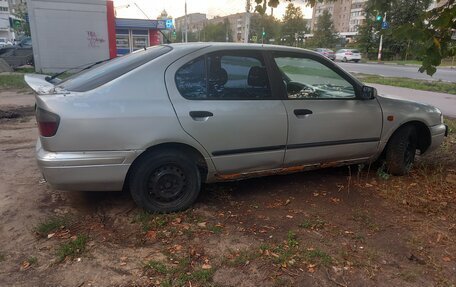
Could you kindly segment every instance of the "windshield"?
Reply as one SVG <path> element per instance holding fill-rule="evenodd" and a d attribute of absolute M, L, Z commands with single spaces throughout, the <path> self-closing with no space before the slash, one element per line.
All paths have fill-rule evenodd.
<path fill-rule="evenodd" d="M 90 90 L 100 86 L 144 64 L 158 57 L 167 53 L 173 48 L 163 45 L 148 48 L 147 50 L 139 50 L 130 54 L 110 60 L 110 61 L 101 63 L 79 73 L 73 75 L 58 84 L 57 86 L 68 91 L 82 92 Z"/>

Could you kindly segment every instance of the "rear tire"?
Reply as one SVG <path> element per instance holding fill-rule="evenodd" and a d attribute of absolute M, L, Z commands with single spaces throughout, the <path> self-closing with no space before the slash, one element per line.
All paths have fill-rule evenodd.
<path fill-rule="evenodd" d="M 387 171 L 392 174 L 401 176 L 402 175 L 408 174 L 414 162 L 417 146 L 417 135 L 416 130 L 413 126 L 409 125 L 400 128 L 394 133 L 388 145 L 386 153 L 386 161 Z"/>
<path fill-rule="evenodd" d="M 345 56 L 342 60 L 342 62 L 347 62 L 347 58 Z"/>
<path fill-rule="evenodd" d="M 163 151 L 146 154 L 135 163 L 130 174 L 130 180 L 129 185 L 132 196 L 137 205 L 150 212 L 157 213 L 165 213 L 181 211 L 190 207 L 198 197 L 201 187 L 201 180 L 199 170 L 196 163 L 183 153 L 175 150 L 165 150 Z"/>
<path fill-rule="evenodd" d="M 360 61 L 358 60 L 354 60 L 355 63 L 358 63 Z"/>

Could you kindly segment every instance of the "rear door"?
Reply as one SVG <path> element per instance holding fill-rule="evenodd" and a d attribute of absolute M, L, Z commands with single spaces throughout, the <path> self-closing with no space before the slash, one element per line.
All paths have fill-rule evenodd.
<path fill-rule="evenodd" d="M 170 98 L 183 129 L 203 146 L 211 156 L 218 172 L 223 174 L 263 170 L 280 167 L 283 163 L 284 152 L 287 136 L 287 117 L 285 108 L 282 101 L 275 96 L 271 88 L 269 75 L 264 57 L 261 52 L 252 50 L 244 51 L 227 51 L 205 52 L 199 51 L 177 61 L 169 67 L 166 73 L 166 82 Z"/>

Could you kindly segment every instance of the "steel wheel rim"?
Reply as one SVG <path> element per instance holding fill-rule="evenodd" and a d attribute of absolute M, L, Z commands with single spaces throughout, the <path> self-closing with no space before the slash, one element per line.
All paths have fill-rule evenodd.
<path fill-rule="evenodd" d="M 161 203 L 168 203 L 180 199 L 185 194 L 185 190 L 187 186 L 187 179 L 184 173 L 180 167 L 175 165 L 164 165 L 154 170 L 148 180 L 147 185 L 147 192 L 149 197 L 155 201 Z"/>

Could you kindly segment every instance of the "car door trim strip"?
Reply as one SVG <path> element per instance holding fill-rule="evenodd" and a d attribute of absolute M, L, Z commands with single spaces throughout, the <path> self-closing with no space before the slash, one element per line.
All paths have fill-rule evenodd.
<path fill-rule="evenodd" d="M 248 148 L 238 149 L 228 150 L 216 151 L 212 152 L 212 155 L 215 156 L 229 155 L 236 154 L 259 152 L 270 151 L 281 150 L 285 149 L 285 145 L 278 145 L 276 146 L 268 146 L 264 147 Z"/>
<path fill-rule="evenodd" d="M 352 144 L 360 143 L 377 142 L 381 139 L 379 138 L 365 138 L 363 139 L 356 139 L 344 140 L 332 141 L 318 142 L 310 143 L 292 144 L 287 146 L 287 149 L 292 149 L 307 148 L 314 147 L 331 146 L 335 145 Z"/>
<path fill-rule="evenodd" d="M 374 142 L 378 142 L 381 138 L 366 138 L 362 139 L 355 139 L 334 141 L 316 142 L 312 143 L 292 144 L 287 146 L 283 145 L 271 146 L 251 148 L 236 149 L 230 150 L 224 150 L 211 152 L 213 156 L 218 156 L 239 154 L 256 152 L 273 151 L 285 149 L 285 147 L 288 149 L 293 149 L 306 148 L 317 147 L 338 145 L 349 144 L 363 143 Z"/>

